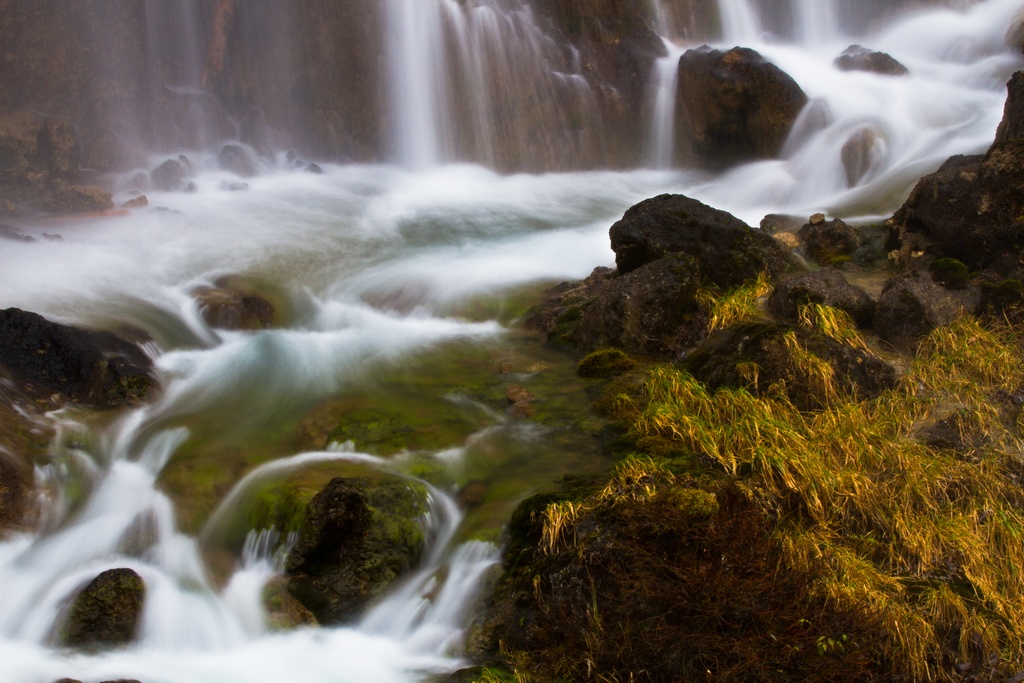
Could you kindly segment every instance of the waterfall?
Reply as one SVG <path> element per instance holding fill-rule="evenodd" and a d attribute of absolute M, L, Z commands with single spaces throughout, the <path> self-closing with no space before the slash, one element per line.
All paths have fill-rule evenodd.
<path fill-rule="evenodd" d="M 760 42 L 761 26 L 760 20 L 750 0 L 718 0 L 718 6 L 722 25 L 723 41 L 731 45 L 748 45 L 754 42 Z"/>
<path fill-rule="evenodd" d="M 518 168 L 539 162 L 560 163 L 565 155 L 579 155 L 584 143 L 573 131 L 584 130 L 595 136 L 600 132 L 600 115 L 594 90 L 582 73 L 577 57 L 540 27 L 529 4 L 486 0 L 468 4 L 452 0 L 387 0 L 386 43 L 388 47 L 388 105 L 394 128 L 392 135 L 395 160 L 408 168 L 424 168 L 450 161 L 471 161 L 495 167 Z"/>
<path fill-rule="evenodd" d="M 839 9 L 836 0 L 795 0 L 795 6 L 794 10 L 796 17 L 797 39 L 799 44 L 807 46 L 831 42 L 840 36 L 839 17 Z"/>
<path fill-rule="evenodd" d="M 442 161 L 446 146 L 445 124 L 449 120 L 446 113 L 449 95 L 445 87 L 446 62 L 442 20 L 441 2 L 418 0 L 387 0 L 386 5 L 391 107 L 395 117 L 395 155 L 401 163 L 414 168 L 430 167 Z"/>
<path fill-rule="evenodd" d="M 668 55 L 655 63 L 651 89 L 653 93 L 649 98 L 654 102 L 648 144 L 647 162 L 651 167 L 662 169 L 670 168 L 673 164 L 675 137 L 674 133 L 675 117 L 675 105 L 679 66 L 679 59 L 684 50 L 665 40 Z"/>

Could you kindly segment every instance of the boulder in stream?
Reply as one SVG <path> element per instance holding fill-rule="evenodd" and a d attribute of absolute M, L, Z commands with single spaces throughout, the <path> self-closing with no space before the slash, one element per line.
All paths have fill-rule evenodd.
<path fill-rule="evenodd" d="M 547 300 L 531 313 L 527 326 L 544 331 L 552 342 L 569 344 L 588 351 L 608 346 L 667 359 L 677 359 L 685 349 L 700 342 L 706 333 L 708 316 L 699 294 L 704 289 L 727 290 L 751 282 L 763 274 L 773 279 L 802 268 L 796 257 L 770 235 L 750 228 L 736 217 L 681 195 L 663 195 L 644 201 L 627 210 L 623 218 L 610 228 L 611 245 L 616 254 L 617 271 L 598 269 L 582 283 L 561 285 L 547 293 Z"/>
<path fill-rule="evenodd" d="M 424 548 L 425 537 L 419 518 L 426 512 L 425 494 L 398 477 L 364 478 L 334 477 L 309 503 L 298 541 L 286 561 L 287 590 L 324 625 L 351 622 L 401 576 L 417 565 Z"/>
<path fill-rule="evenodd" d="M 680 58 L 677 91 L 676 127 L 681 144 L 689 143 L 697 160 L 708 167 L 719 167 L 750 160 L 772 158 L 779 153 L 794 123 L 808 101 L 806 94 L 790 76 L 752 49 L 737 47 L 725 52 L 704 46 L 686 51 Z"/>
<path fill-rule="evenodd" d="M 241 278 L 233 277 L 218 278 L 211 286 L 199 287 L 192 291 L 192 296 L 196 299 L 203 317 L 211 327 L 232 330 L 252 330 L 267 329 L 273 326 L 276 310 L 274 305 L 257 291 L 257 287 Z"/>
<path fill-rule="evenodd" d="M 722 288 L 738 286 L 764 273 L 773 279 L 781 275 L 801 268 L 797 260 L 785 249 L 764 233 L 754 230 L 732 215 L 685 196 L 665 194 L 645 200 L 630 208 L 610 229 L 611 246 L 616 255 L 617 272 L 622 275 L 669 254 L 683 254 L 694 259 L 703 282 Z"/>
<path fill-rule="evenodd" d="M 68 402 L 107 408 L 141 404 L 158 384 L 152 373 L 152 361 L 138 346 L 107 331 L 88 331 L 52 322 L 37 314 L 11 308 L 0 311 L 0 365 L 7 369 L 13 378 L 34 394 L 57 393 Z"/>
<path fill-rule="evenodd" d="M 125 568 L 106 570 L 85 586 L 72 603 L 60 635 L 61 645 L 78 648 L 89 648 L 130 644 L 136 635 L 145 599 L 145 586 L 143 580 L 135 571 Z"/>
<path fill-rule="evenodd" d="M 909 70 L 902 64 L 890 55 L 886 53 L 872 50 L 859 45 L 850 45 L 834 62 L 834 66 L 842 71 L 862 71 L 891 76 L 901 76 L 909 74 Z"/>

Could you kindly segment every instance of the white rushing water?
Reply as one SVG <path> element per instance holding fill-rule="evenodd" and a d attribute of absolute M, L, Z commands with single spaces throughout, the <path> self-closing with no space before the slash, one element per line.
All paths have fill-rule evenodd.
<path fill-rule="evenodd" d="M 512 335 L 503 303 L 526 285 L 585 277 L 594 266 L 612 263 L 607 229 L 632 204 L 665 191 L 689 194 L 755 224 L 766 214 L 825 212 L 850 218 L 886 216 L 896 209 L 916 180 L 953 154 L 981 152 L 990 144 L 1002 111 L 1006 80 L 1024 61 L 1002 43 L 1020 0 L 987 0 L 965 11 L 933 10 L 907 16 L 869 36 L 845 36 L 819 4 L 805 2 L 804 45 L 769 38 L 747 0 L 725 1 L 725 44 L 743 40 L 795 77 L 812 100 L 780 159 L 740 166 L 716 177 L 670 167 L 672 62 L 685 47 L 672 45 L 653 93 L 651 170 L 503 175 L 476 165 L 445 163 L 444 86 L 433 87 L 438 25 L 456 32 L 466 61 L 480 45 L 499 45 L 504 26 L 518 26 L 536 56 L 546 54 L 542 38 L 526 30 L 528 14 L 502 14 L 492 2 L 467 10 L 457 3 L 388 0 L 389 18 L 406 36 L 393 45 L 395 102 L 399 110 L 396 156 L 405 166 L 329 165 L 317 176 L 270 164 L 241 191 L 229 190 L 240 179 L 217 169 L 213 153 L 190 151 L 196 193 L 148 193 L 150 205 L 124 216 L 96 216 L 19 225 L 36 243 L 5 241 L 0 248 L 0 308 L 16 306 L 67 322 L 104 327 L 126 324 L 148 331 L 163 389 L 156 402 L 100 427 L 71 412 L 50 416 L 61 432 L 37 474 L 46 497 L 39 528 L 0 540 L 0 681 L 15 683 L 50 683 L 67 675 L 89 683 L 131 677 L 146 683 L 416 681 L 461 667 L 461 637 L 486 571 L 496 561 L 496 547 L 463 531 L 464 515 L 442 484 L 432 489 L 428 549 L 422 564 L 355 626 L 269 632 L 259 600 L 263 584 L 281 571 L 281 539 L 256 529 L 238 552 L 225 577 L 209 565 L 209 555 L 255 482 L 334 461 L 400 472 L 401 462 L 345 449 L 277 453 L 271 462 L 249 462 L 200 535 L 183 533 L 161 478 L 178 454 L 214 424 L 244 431 L 327 399 L 350 396 L 380 375 L 396 376 L 436 349 L 506 348 Z M 147 583 L 147 601 L 138 643 L 100 654 L 79 653 L 53 645 L 69 596 L 100 572 L 113 567 L 132 567 Z M 501 461 L 500 449 L 517 449 L 510 468 L 543 470 L 538 442 L 551 436 L 542 426 L 514 425 L 473 396 L 444 386 L 428 399 L 453 404 L 478 416 L 460 439 L 426 455 L 440 470 L 461 471 L 470 456 Z M 285 304 L 285 326 L 257 332 L 230 332 L 208 328 L 189 292 L 228 274 L 272 284 Z M 853 40 L 896 56 L 912 73 L 906 78 L 838 72 L 831 61 Z M 856 177 L 843 165 L 842 149 L 855 135 L 865 142 Z M 569 69 L 551 81 L 578 83 L 581 77 Z"/>

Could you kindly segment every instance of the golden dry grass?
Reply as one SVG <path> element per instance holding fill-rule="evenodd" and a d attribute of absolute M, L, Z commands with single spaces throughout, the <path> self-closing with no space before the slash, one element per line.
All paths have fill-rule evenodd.
<path fill-rule="evenodd" d="M 971 662 L 997 653 L 1009 666 L 1024 667 L 1024 507 L 1019 480 L 1024 441 L 996 397 L 1024 388 L 1024 357 L 1018 329 L 987 329 L 973 319 L 964 319 L 934 331 L 898 388 L 868 402 L 853 402 L 829 387 L 831 373 L 794 349 L 806 373 L 832 393 L 830 407 L 813 413 L 801 413 L 778 391 L 761 397 L 736 388 L 712 392 L 685 373 L 667 367 L 651 371 L 646 387 L 647 405 L 633 414 L 636 439 L 666 438 L 718 464 L 728 475 L 740 476 L 777 506 L 777 533 L 785 550 L 785 563 L 800 570 L 825 565 L 827 572 L 815 590 L 842 609 L 861 609 L 885 628 L 888 641 L 882 656 L 896 663 L 893 675 L 921 681 L 948 677 L 951 660 Z M 951 406 L 961 411 L 964 436 L 985 436 L 984 444 L 965 454 L 931 449 L 912 438 L 916 426 L 946 417 Z M 807 324 L 851 343 L 851 324 L 831 312 L 808 307 L 800 314 Z"/>

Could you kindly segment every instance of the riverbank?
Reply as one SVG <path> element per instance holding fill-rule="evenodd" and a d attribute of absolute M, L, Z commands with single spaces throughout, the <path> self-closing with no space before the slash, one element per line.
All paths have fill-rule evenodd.
<path fill-rule="evenodd" d="M 882 680 L 1007 681 L 1024 676 L 1020 533 L 1024 530 L 1022 399 L 1024 356 L 1018 231 L 1024 204 L 1013 188 L 1024 178 L 1017 131 L 1023 72 L 1011 79 L 1003 126 L 985 157 L 954 160 L 921 182 L 902 209 L 877 232 L 889 252 L 877 302 L 833 267 L 794 276 L 764 266 L 761 276 L 742 275 L 737 240 L 717 251 L 706 241 L 685 241 L 717 214 L 667 197 L 634 208 L 610 230 L 619 268 L 553 291 L 533 319 L 555 342 L 586 349 L 612 342 L 629 352 L 598 350 L 608 373 L 594 407 L 618 426 L 617 463 L 606 477 L 578 479 L 524 501 L 512 516 L 500 579 L 472 640 L 478 655 L 505 667 L 486 671 L 476 680 L 757 680 L 846 681 Z M 814 216 L 798 233 L 801 251 L 819 262 L 863 273 L 864 244 L 849 227 Z M 641 311 L 649 334 L 613 336 Z M 644 282 L 645 299 L 626 280 Z M 1004 189 L 999 208 L 984 207 Z M 745 283 L 714 281 L 737 276 Z M 952 213 L 957 228 L 944 228 Z"/>

